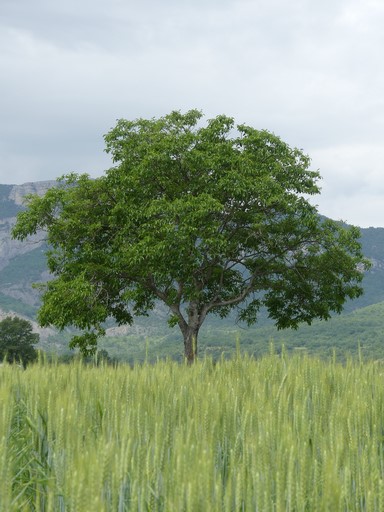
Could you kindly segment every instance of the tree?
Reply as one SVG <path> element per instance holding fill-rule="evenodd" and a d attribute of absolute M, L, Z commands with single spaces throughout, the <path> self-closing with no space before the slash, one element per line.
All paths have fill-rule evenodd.
<path fill-rule="evenodd" d="M 115 165 L 101 177 L 93 180 L 86 175 L 69 174 L 42 197 L 29 197 L 27 210 L 20 213 L 12 235 L 20 240 L 41 230 L 45 230 L 50 248 L 47 254 L 48 266 L 55 278 L 44 286 L 43 303 L 38 315 L 41 325 L 52 325 L 62 328 L 72 325 L 85 331 L 71 340 L 71 347 L 79 346 L 84 353 L 94 350 L 105 320 L 111 316 L 120 324 L 132 323 L 134 315 L 147 315 L 159 299 L 169 307 L 171 326 L 178 325 L 183 336 L 185 356 L 190 363 L 196 354 L 199 329 L 209 313 L 224 317 L 235 308 L 239 319 L 250 324 L 256 321 L 259 308 L 265 307 L 278 328 L 296 328 L 302 322 L 310 323 L 314 318 L 327 319 L 332 312 L 341 312 L 345 300 L 357 297 L 362 293 L 361 282 L 367 263 L 362 254 L 357 227 L 344 228 L 341 224 L 322 218 L 306 197 L 319 193 L 319 172 L 309 170 L 310 160 L 301 150 L 291 148 L 274 134 L 244 125 L 235 126 L 233 118 L 221 115 L 201 125 L 202 112 L 192 110 L 184 114 L 174 112 L 158 119 L 119 120 L 116 126 L 105 136 L 106 148 Z"/>
<path fill-rule="evenodd" d="M 39 342 L 39 334 L 33 333 L 31 324 L 29 321 L 16 317 L 8 317 L 0 322 L 0 359 L 4 361 L 4 357 L 9 363 L 17 362 L 21 362 L 24 367 L 30 362 L 34 361 L 37 357 L 37 352 L 33 346 Z"/>

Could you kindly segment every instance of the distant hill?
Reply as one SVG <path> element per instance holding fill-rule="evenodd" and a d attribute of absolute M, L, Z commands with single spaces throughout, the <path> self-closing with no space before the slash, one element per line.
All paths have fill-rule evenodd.
<path fill-rule="evenodd" d="M 341 349 L 346 349 L 346 343 L 356 348 L 359 341 L 370 346 L 365 350 L 378 357 L 384 357 L 384 352 L 375 349 L 382 343 L 381 334 L 384 330 L 384 228 L 361 228 L 363 252 L 372 262 L 372 269 L 366 273 L 364 284 L 365 293 L 362 297 L 347 304 L 344 313 L 328 322 L 315 322 L 313 326 L 303 326 L 297 331 L 283 331 L 277 332 L 266 318 L 261 318 L 259 324 L 249 329 L 236 325 L 232 318 L 221 320 L 214 317 L 208 319 L 202 330 L 199 342 L 202 350 L 217 355 L 220 351 L 233 349 L 236 336 L 240 337 L 243 347 L 256 354 L 267 349 L 269 339 L 273 338 L 278 342 L 284 341 L 292 349 L 296 346 L 308 346 L 310 351 L 315 347 L 324 348 L 337 345 Z M 22 316 L 33 321 L 36 328 L 35 318 L 40 302 L 39 293 L 31 287 L 33 282 L 46 281 L 49 277 L 46 267 L 44 238 L 41 234 L 25 242 L 13 241 L 10 234 L 18 213 L 23 207 L 23 197 L 30 193 L 42 195 L 51 187 L 55 185 L 56 181 L 31 182 L 23 185 L 0 185 L 0 319 L 10 313 Z M 138 318 L 133 326 L 121 328 L 110 327 L 108 331 L 109 337 L 103 344 L 114 354 L 130 360 L 135 353 L 138 358 L 142 358 L 145 350 L 144 339 L 148 339 L 154 355 L 181 354 L 181 341 L 177 329 L 170 330 L 166 322 L 167 310 L 160 305 L 148 318 Z M 48 349 L 54 346 L 56 350 L 64 350 L 69 335 L 54 335 L 52 330 L 42 330 L 41 334 L 44 347 Z"/>
<path fill-rule="evenodd" d="M 0 185 L 0 309 L 6 312 L 11 310 L 33 319 L 39 306 L 39 297 L 37 292 L 32 288 L 31 283 L 38 281 L 45 281 L 48 277 L 45 261 L 43 236 L 38 235 L 25 242 L 16 241 L 11 238 L 11 230 L 16 220 L 16 215 L 23 207 L 24 196 L 28 194 L 37 194 L 42 195 L 51 187 L 55 185 L 56 181 L 45 181 L 43 182 L 27 183 L 23 185 Z"/>

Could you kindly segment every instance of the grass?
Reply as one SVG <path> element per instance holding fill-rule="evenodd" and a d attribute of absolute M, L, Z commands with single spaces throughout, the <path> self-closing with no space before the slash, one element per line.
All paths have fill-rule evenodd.
<path fill-rule="evenodd" d="M 383 511 L 384 506 L 384 366 L 379 363 L 350 360 L 345 364 L 298 355 L 288 356 L 271 354 L 258 360 L 243 355 L 215 364 L 207 358 L 189 367 L 169 361 L 160 361 L 154 365 L 88 367 L 78 362 L 68 365 L 39 363 L 22 370 L 9 366 L 0 367 L 0 511 L 120 512 L 128 511 Z"/>
<path fill-rule="evenodd" d="M 315 320 L 311 326 L 304 324 L 296 330 L 290 329 L 278 330 L 264 317 L 254 326 L 245 329 L 236 324 L 233 318 L 232 326 L 228 320 L 223 323 L 215 317 L 208 318 L 199 335 L 198 352 L 201 357 L 210 356 L 217 361 L 224 352 L 227 359 L 236 353 L 236 339 L 240 340 L 242 351 L 259 358 L 268 353 L 269 349 L 268 340 L 273 340 L 278 351 L 283 343 L 288 353 L 305 350 L 311 356 L 329 359 L 335 350 L 338 361 L 345 362 L 348 356 L 358 357 L 359 346 L 366 360 L 384 359 L 383 329 L 384 325 L 384 301 L 346 314 L 336 315 L 327 321 Z M 158 358 L 171 358 L 179 361 L 183 361 L 183 343 L 179 328 L 170 329 L 164 319 L 160 321 L 153 316 L 148 321 L 150 327 L 146 333 L 145 322 L 139 318 L 131 328 L 131 334 L 105 337 L 99 340 L 99 348 L 107 351 L 110 357 L 131 364 L 145 361 L 156 362 Z M 40 345 L 44 350 L 51 353 L 55 351 L 60 355 L 68 354 L 68 344 L 73 333 L 60 332 L 43 341 Z"/>

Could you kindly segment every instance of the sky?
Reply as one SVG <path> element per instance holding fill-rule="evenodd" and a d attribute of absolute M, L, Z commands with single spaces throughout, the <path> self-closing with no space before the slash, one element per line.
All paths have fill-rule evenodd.
<path fill-rule="evenodd" d="M 13 184 L 54 179 L 68 172 L 85 172 L 96 178 L 113 165 L 104 151 L 104 135 L 122 118 L 129 119 L 158 117 L 175 110 L 201 109 L 207 119 L 223 114 L 233 117 L 237 123 L 272 131 L 290 145 L 301 149 L 312 158 L 311 168 L 321 173 L 321 194 L 312 199 L 323 215 L 363 227 L 384 227 L 384 2 L 379 0 L 141 0 L 0 0 L 0 184 Z"/>

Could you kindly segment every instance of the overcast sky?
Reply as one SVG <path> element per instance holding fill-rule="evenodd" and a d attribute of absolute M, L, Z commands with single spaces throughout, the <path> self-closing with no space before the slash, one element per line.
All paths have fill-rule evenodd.
<path fill-rule="evenodd" d="M 202 109 L 207 118 L 222 114 L 233 116 L 237 122 L 272 131 L 291 145 L 302 149 L 311 156 L 313 168 L 322 174 L 322 193 L 314 200 L 322 214 L 364 227 L 384 225 L 384 0 L 91 0 L 0 0 L 0 183 L 19 184 L 30 181 L 49 180 L 71 171 L 86 172 L 95 177 L 112 165 L 104 151 L 103 135 L 111 129 L 119 118 L 155 117 L 175 110 Z"/>

